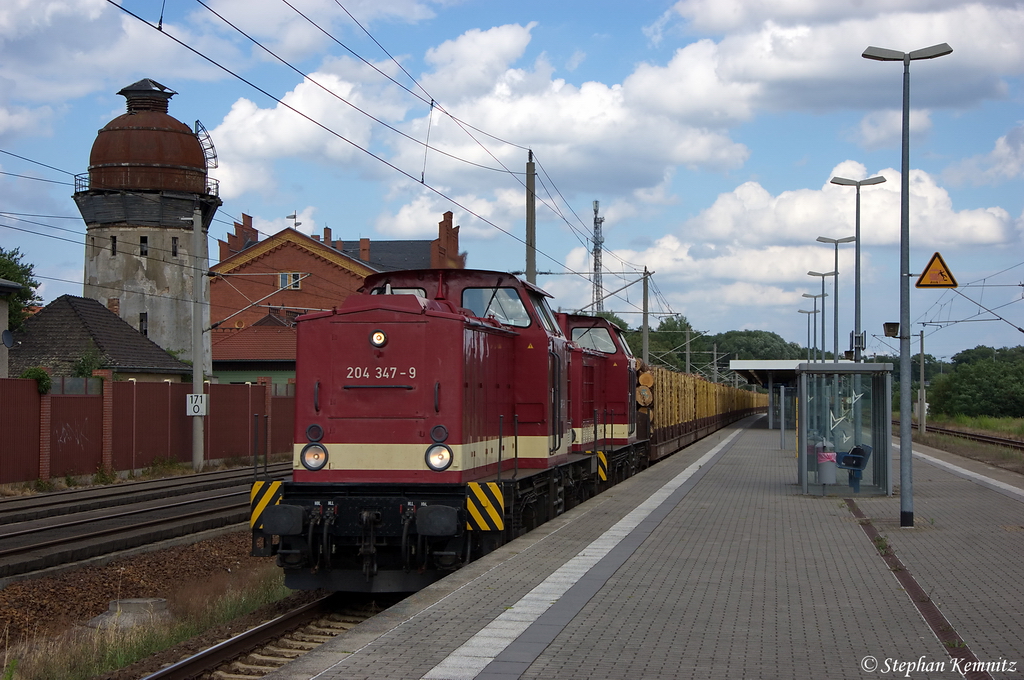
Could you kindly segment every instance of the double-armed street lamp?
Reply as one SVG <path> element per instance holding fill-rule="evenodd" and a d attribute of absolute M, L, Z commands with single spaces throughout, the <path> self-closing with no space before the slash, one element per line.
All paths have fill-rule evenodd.
<path fill-rule="evenodd" d="M 808 275 L 813 276 L 821 277 L 822 286 L 821 298 L 827 297 L 825 290 L 825 278 L 831 276 L 836 276 L 838 272 L 833 270 L 833 271 L 824 273 L 812 271 L 808 271 Z M 824 363 L 825 333 L 825 302 L 823 299 L 822 304 L 822 321 L 821 325 L 822 333 L 822 360 Z"/>
<path fill-rule="evenodd" d="M 835 239 L 819 236 L 816 240 L 822 243 L 833 244 L 835 249 L 835 254 L 834 269 L 832 273 L 834 276 L 834 292 L 833 296 L 834 314 L 834 362 L 838 362 L 838 340 L 839 336 L 838 325 L 839 316 L 838 311 L 838 245 L 856 241 L 856 236 L 845 237 L 840 239 Z"/>
<path fill-rule="evenodd" d="M 818 314 L 817 305 L 817 299 L 822 297 L 822 311 L 824 311 L 824 297 L 826 297 L 823 290 L 823 293 L 818 295 L 814 295 L 807 293 L 803 293 L 802 296 L 813 300 L 814 309 L 810 314 Z M 813 345 L 814 349 L 814 353 L 811 360 L 816 362 L 817 358 L 817 327 L 815 324 L 814 329 L 814 341 Z M 824 328 L 822 332 L 823 343 L 824 345 Z M 822 351 L 822 360 L 824 359 Z"/>
<path fill-rule="evenodd" d="M 816 315 L 818 311 L 815 306 L 815 310 L 797 310 L 801 313 L 807 315 L 807 361 L 811 362 L 811 337 L 812 315 Z M 807 297 L 818 297 L 804 294 Z M 816 304 L 816 298 L 814 303 Z"/>
<path fill-rule="evenodd" d="M 877 176 L 859 181 L 838 177 L 832 177 L 831 184 L 856 187 L 855 236 L 855 310 L 853 351 L 854 349 L 854 361 L 859 363 L 862 358 L 862 351 L 864 346 L 861 323 L 861 249 L 860 218 L 861 214 L 860 203 L 860 187 L 886 182 L 885 176 Z"/>
<path fill-rule="evenodd" d="M 910 61 L 932 59 L 950 54 L 953 50 L 947 43 L 936 45 L 908 52 L 870 46 L 861 54 L 864 58 L 881 61 L 900 61 L 904 63 L 903 86 L 901 188 L 900 309 L 900 410 L 905 414 L 911 401 L 911 372 L 910 319 L 909 210 L 909 169 Z M 900 527 L 914 527 L 912 488 L 912 434 L 910 418 L 902 416 L 900 427 L 901 508 Z"/>

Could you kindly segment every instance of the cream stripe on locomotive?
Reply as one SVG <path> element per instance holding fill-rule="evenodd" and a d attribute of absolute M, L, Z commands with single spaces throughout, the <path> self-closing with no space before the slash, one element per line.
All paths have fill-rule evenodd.
<path fill-rule="evenodd" d="M 376 471 L 425 469 L 424 455 L 431 444 L 427 442 L 416 444 L 343 444 L 320 441 L 328 451 L 328 461 L 324 470 L 367 470 Z M 497 438 L 463 445 L 449 444 L 453 454 L 452 471 L 467 470 L 497 463 Z M 569 437 L 564 437 L 559 451 L 549 452 L 549 436 L 520 436 L 518 437 L 519 459 L 546 459 L 567 452 Z M 515 439 L 510 436 L 503 438 L 502 461 L 515 459 Z M 302 469 L 300 456 L 305 444 L 295 444 L 293 448 L 293 468 Z"/>
<path fill-rule="evenodd" d="M 599 440 L 613 439 L 622 440 L 628 439 L 630 435 L 629 425 L 624 423 L 615 423 L 617 424 L 599 425 L 597 429 L 597 436 Z M 582 427 L 573 427 L 573 441 L 585 445 L 590 444 L 594 441 L 595 435 L 594 424 L 590 422 Z"/>
<path fill-rule="evenodd" d="M 467 520 L 466 529 L 482 531 L 504 531 L 504 507 L 503 494 L 499 485 L 493 482 L 483 483 L 472 482 L 467 484 Z"/>
<path fill-rule="evenodd" d="M 280 504 L 281 498 L 281 481 L 257 481 L 252 484 L 250 495 L 250 529 L 261 529 L 263 525 L 262 514 L 268 506 Z"/>

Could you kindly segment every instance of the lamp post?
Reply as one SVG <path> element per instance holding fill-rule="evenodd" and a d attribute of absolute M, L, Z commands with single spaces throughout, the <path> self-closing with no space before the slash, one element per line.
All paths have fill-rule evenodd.
<path fill-rule="evenodd" d="M 825 278 L 831 276 L 836 276 L 838 272 L 834 271 L 823 273 L 813 271 L 809 271 L 807 275 L 821 277 L 822 283 L 822 291 L 821 296 L 822 298 L 827 297 L 825 290 Z M 825 331 L 825 303 L 823 299 L 822 310 L 822 360 L 824 363 Z"/>
<path fill-rule="evenodd" d="M 840 239 L 835 239 L 819 236 L 816 240 L 822 243 L 833 244 L 835 249 L 835 258 L 833 274 L 834 276 L 834 298 L 833 302 L 834 308 L 834 362 L 838 363 L 838 340 L 839 336 L 838 329 L 838 244 L 854 242 L 856 240 L 856 236 L 845 237 Z"/>
<path fill-rule="evenodd" d="M 909 190 L 909 144 L 910 82 L 909 69 L 911 61 L 937 58 L 951 53 L 952 49 L 948 44 L 942 43 L 913 51 L 906 52 L 870 46 L 861 54 L 864 58 L 881 61 L 900 61 L 904 63 L 903 85 L 901 190 L 900 307 L 900 406 L 901 410 L 900 439 L 901 502 L 900 527 L 914 527 L 912 487 L 912 434 L 910 418 L 904 415 L 910 403 L 911 348 L 910 341 Z"/>
<path fill-rule="evenodd" d="M 860 190 L 861 186 L 878 184 L 886 181 L 885 177 L 878 176 L 859 181 L 838 177 L 832 177 L 831 184 L 856 187 L 855 236 L 855 308 L 854 331 L 854 361 L 860 363 L 863 346 L 861 331 L 861 252 L 860 219 L 861 214 L 860 205 Z"/>
<path fill-rule="evenodd" d="M 817 309 L 812 310 L 797 310 L 801 313 L 807 315 L 807 359 L 810 363 L 811 341 L 811 336 L 812 316 L 818 313 Z M 807 296 L 810 297 L 817 297 L 815 296 Z"/>
<path fill-rule="evenodd" d="M 813 299 L 814 310 L 811 314 L 818 314 L 817 305 L 817 299 L 825 297 L 824 291 L 821 295 L 814 295 L 806 293 L 802 294 L 803 297 Z M 814 329 L 814 353 L 812 357 L 812 361 L 817 361 L 817 327 L 815 324 Z M 824 340 L 824 329 L 822 335 Z M 824 299 L 823 301 L 823 311 L 824 309 Z M 808 318 L 810 322 L 810 317 L 808 317 Z M 823 361 L 823 354 L 822 359 Z"/>

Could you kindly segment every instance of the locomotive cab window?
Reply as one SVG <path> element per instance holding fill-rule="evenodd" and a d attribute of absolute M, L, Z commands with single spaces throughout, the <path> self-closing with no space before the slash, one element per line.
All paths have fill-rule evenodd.
<path fill-rule="evenodd" d="M 426 298 L 426 292 L 423 288 L 411 287 L 393 287 L 389 284 L 371 289 L 371 295 L 414 295 L 422 298 Z"/>
<path fill-rule="evenodd" d="M 465 288 L 462 294 L 462 307 L 470 310 L 477 316 L 482 318 L 493 317 L 500 323 L 517 327 L 528 327 L 531 323 L 527 310 L 520 297 L 517 289 L 510 287 L 489 287 L 485 288 Z"/>
<path fill-rule="evenodd" d="M 623 349 L 624 352 L 627 356 L 632 358 L 634 355 L 626 339 L 625 334 L 621 331 L 617 331 L 617 335 L 619 340 L 619 344 Z"/>
<path fill-rule="evenodd" d="M 531 293 L 531 298 L 534 302 L 534 306 L 541 321 L 546 330 L 552 335 L 561 336 L 562 334 L 557 324 L 554 319 L 554 315 L 549 306 L 545 297 L 537 293 Z"/>
<path fill-rule="evenodd" d="M 594 328 L 572 328 L 572 340 L 583 347 L 609 354 L 615 354 L 617 349 L 613 340 L 610 334 L 606 328 L 598 327 Z"/>

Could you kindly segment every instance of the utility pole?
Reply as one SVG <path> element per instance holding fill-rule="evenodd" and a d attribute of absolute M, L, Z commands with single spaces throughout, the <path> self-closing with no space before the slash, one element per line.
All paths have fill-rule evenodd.
<path fill-rule="evenodd" d="M 536 256 L 536 206 L 535 183 L 536 174 L 532 151 L 528 151 L 528 159 L 526 177 L 526 276 L 528 283 L 536 285 L 537 281 Z"/>
<path fill-rule="evenodd" d="M 192 241 L 193 267 L 192 347 L 192 359 L 193 395 L 199 395 L 204 393 L 203 369 L 205 364 L 205 354 L 203 341 L 204 319 L 203 313 L 205 273 L 207 269 L 205 260 L 204 235 L 200 208 L 196 206 L 193 212 L 192 221 L 193 237 Z M 192 419 L 192 432 L 193 436 L 192 461 L 194 472 L 201 472 L 204 464 L 204 415 L 194 415 Z"/>
<path fill-rule="evenodd" d="M 599 201 L 593 201 L 594 221 L 593 252 L 593 264 L 594 268 L 593 285 L 593 299 L 595 306 L 595 311 L 600 312 L 604 311 L 603 299 L 602 264 L 602 253 L 604 241 L 602 231 L 603 217 L 599 217 Z"/>
<path fill-rule="evenodd" d="M 920 331 L 920 362 L 919 399 L 919 434 L 926 434 L 926 403 L 925 380 L 925 366 L 924 343 L 924 331 Z"/>
<path fill-rule="evenodd" d="M 645 365 L 649 364 L 649 303 L 648 299 L 649 281 L 650 275 L 645 265 L 643 276 L 643 303 L 642 336 L 642 360 Z"/>
<path fill-rule="evenodd" d="M 690 374 L 691 370 L 691 362 L 690 333 L 690 329 L 688 326 L 685 331 L 685 372 Z"/>

